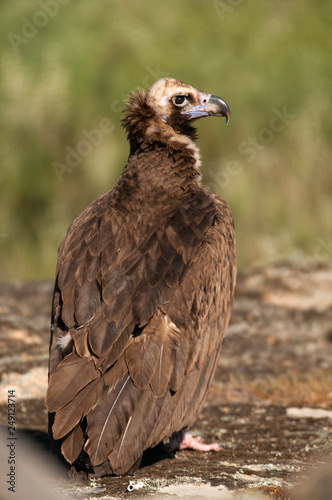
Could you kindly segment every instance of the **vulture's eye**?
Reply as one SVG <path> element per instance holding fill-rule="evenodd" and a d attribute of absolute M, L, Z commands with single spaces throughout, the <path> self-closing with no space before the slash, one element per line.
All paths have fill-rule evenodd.
<path fill-rule="evenodd" d="M 187 102 L 188 101 L 186 96 L 182 95 L 177 95 L 172 98 L 172 100 L 173 104 L 178 107 L 184 107 Z"/>

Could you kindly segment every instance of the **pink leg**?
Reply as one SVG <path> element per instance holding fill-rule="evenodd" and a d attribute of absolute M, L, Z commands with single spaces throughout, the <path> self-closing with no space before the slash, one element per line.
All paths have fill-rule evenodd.
<path fill-rule="evenodd" d="M 183 430 L 173 434 L 170 439 L 166 446 L 167 451 L 172 452 L 178 450 L 189 449 L 207 452 L 210 451 L 219 451 L 220 449 L 218 443 L 204 444 L 200 436 L 194 437 L 187 431 Z"/>

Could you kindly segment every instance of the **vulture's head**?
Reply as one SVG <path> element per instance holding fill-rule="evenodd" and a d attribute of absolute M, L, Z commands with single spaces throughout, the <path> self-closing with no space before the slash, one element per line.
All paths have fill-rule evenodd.
<path fill-rule="evenodd" d="M 164 78 L 154 83 L 148 92 L 146 98 L 146 102 L 164 122 L 172 126 L 174 124 L 188 123 L 199 118 L 207 116 L 225 116 L 227 124 L 231 113 L 225 101 L 219 97 L 214 95 L 203 93 L 184 83 L 171 78 Z"/>
<path fill-rule="evenodd" d="M 165 142 L 170 139 L 174 140 L 180 136 L 186 136 L 192 140 L 196 138 L 196 132 L 192 125 L 193 121 L 206 116 L 222 116 L 226 118 L 226 125 L 230 117 L 230 110 L 226 102 L 217 96 L 201 92 L 189 85 L 172 78 L 164 78 L 155 82 L 147 93 L 140 91 L 131 94 L 128 99 L 124 117 L 122 121 L 124 127 L 126 128 L 132 151 L 140 144 L 150 142 Z"/>

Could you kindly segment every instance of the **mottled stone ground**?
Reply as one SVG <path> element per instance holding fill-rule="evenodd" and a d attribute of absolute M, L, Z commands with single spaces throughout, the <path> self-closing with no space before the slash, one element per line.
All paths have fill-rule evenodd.
<path fill-rule="evenodd" d="M 294 498 L 293 485 L 302 484 L 304 476 L 332 457 L 332 267 L 306 266 L 282 264 L 239 273 L 235 306 L 215 378 L 204 409 L 193 431 L 201 434 L 206 441 L 217 440 L 221 446 L 221 451 L 207 454 L 191 451 L 182 451 L 151 464 L 151 457 L 133 477 L 109 478 L 84 483 L 71 483 L 66 478 L 54 479 L 47 499 L 65 497 L 99 499 L 122 498 L 155 494 L 175 497 L 245 498 L 241 495 L 284 500 Z M 17 466 L 22 474 L 36 454 L 35 448 L 47 454 L 47 415 L 44 404 L 47 376 L 49 324 L 52 284 L 47 282 L 0 284 L 0 423 L 3 429 L 4 469 L 8 468 L 5 442 L 8 436 L 7 415 L 8 390 L 15 390 L 17 435 L 17 448 L 22 452 L 17 458 Z M 35 470 L 38 483 L 45 481 L 49 468 L 43 455 L 44 474 L 40 474 L 41 466 L 34 466 L 27 476 L 32 477 Z M 23 447 L 28 435 L 29 440 L 25 452 Z M 310 491 L 307 485 L 301 499 Z M 25 490 L 22 498 L 29 498 Z"/>

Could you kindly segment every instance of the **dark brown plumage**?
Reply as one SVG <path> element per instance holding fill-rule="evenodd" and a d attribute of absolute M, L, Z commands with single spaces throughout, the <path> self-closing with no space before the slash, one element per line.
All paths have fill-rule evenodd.
<path fill-rule="evenodd" d="M 126 166 L 114 189 L 99 198 L 83 211 L 71 225 L 59 249 L 53 301 L 49 369 L 49 384 L 46 401 L 50 417 L 50 430 L 54 448 L 59 447 L 66 460 L 76 468 L 98 475 L 110 473 L 124 474 L 138 464 L 144 451 L 193 424 L 201 409 L 214 373 L 232 307 L 235 282 L 235 240 L 232 216 L 225 201 L 200 184 L 199 157 L 193 120 L 207 115 L 229 116 L 228 105 L 218 97 L 204 94 L 181 82 L 167 78 L 155 83 L 148 93 L 139 92 L 130 96 L 123 121 L 130 144 L 130 155 Z"/>

